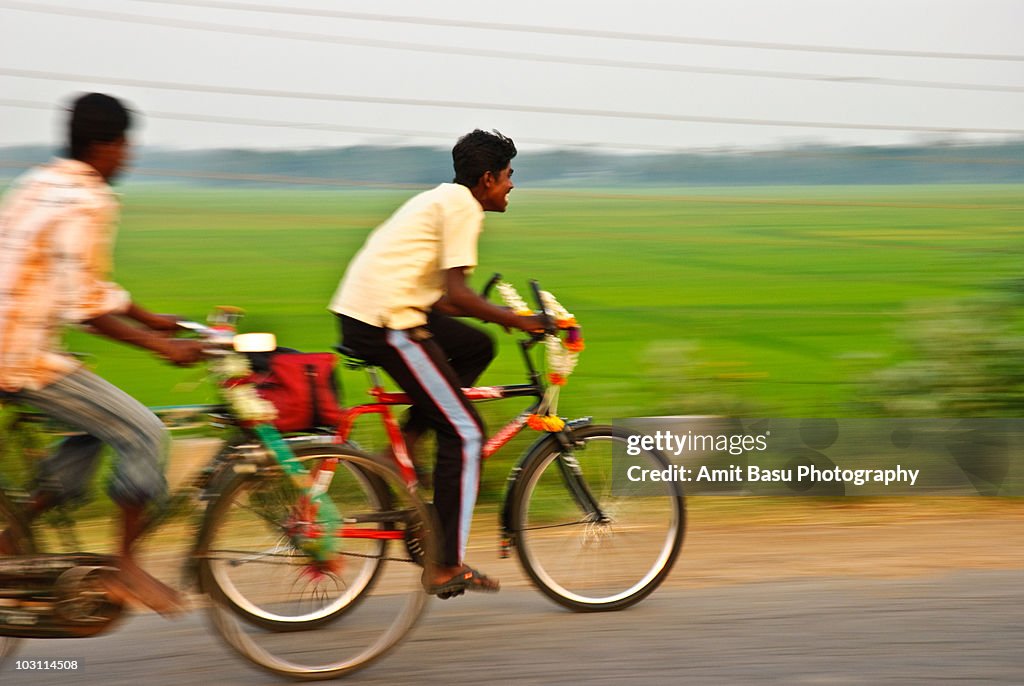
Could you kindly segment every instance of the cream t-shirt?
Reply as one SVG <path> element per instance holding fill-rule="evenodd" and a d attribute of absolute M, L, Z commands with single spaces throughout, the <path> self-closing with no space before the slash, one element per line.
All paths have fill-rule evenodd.
<path fill-rule="evenodd" d="M 446 182 L 410 199 L 371 233 L 366 243 L 350 263 L 329 305 L 331 311 L 348 316 L 374 326 L 395 329 L 406 329 L 426 324 L 429 308 L 444 294 L 444 272 L 450 268 L 465 267 L 472 269 L 477 263 L 477 241 L 483 225 L 484 211 L 466 186 Z"/>

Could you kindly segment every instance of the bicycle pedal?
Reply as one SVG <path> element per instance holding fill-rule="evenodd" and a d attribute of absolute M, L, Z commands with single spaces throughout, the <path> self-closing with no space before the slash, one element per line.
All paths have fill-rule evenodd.
<path fill-rule="evenodd" d="M 449 591 L 438 593 L 437 596 L 440 599 L 444 600 L 463 595 L 465 593 L 465 589 L 459 589 L 457 590 Z"/>

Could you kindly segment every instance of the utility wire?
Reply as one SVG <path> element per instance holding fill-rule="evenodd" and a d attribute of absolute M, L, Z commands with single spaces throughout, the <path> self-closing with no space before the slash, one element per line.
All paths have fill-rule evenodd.
<path fill-rule="evenodd" d="M 154 112 L 147 110 L 143 116 L 157 119 L 276 128 L 304 129 L 345 133 L 362 133 L 383 136 L 396 136 L 410 138 L 431 138 L 444 140 L 450 142 L 465 132 L 461 131 L 445 132 L 327 124 L 305 123 L 259 119 L 253 119 L 182 113 Z M 562 139 L 534 138 L 516 136 L 516 140 L 522 143 L 550 146 L 575 147 L 590 150 L 600 147 L 635 151 L 666 152 L 678 153 L 683 151 L 682 147 L 636 143 L 619 143 L 600 141 L 573 141 Z M 52 110 L 56 107 L 52 103 L 7 99 L 0 99 L 0 107 L 6 107 L 48 110 Z"/>
<path fill-rule="evenodd" d="M 213 32 L 312 42 L 350 45 L 382 49 L 419 52 L 433 54 L 449 54 L 532 62 L 667 72 L 686 73 L 880 86 L 993 92 L 1024 93 L 1024 86 L 904 79 L 870 76 L 815 74 L 809 73 L 634 61 L 534 53 L 430 44 L 282 30 L 136 15 L 78 8 L 63 8 L 18 2 L 0 2 L 0 8 L 48 14 L 60 14 L 104 20 Z"/>
<path fill-rule="evenodd" d="M 831 122 L 731 117 L 704 115 L 628 111 L 449 100 L 422 99 L 274 90 L 147 80 L 15 69 L 0 68 L 0 74 L 14 77 L 78 82 L 83 81 L 164 90 L 327 101 L 458 109 L 545 114 L 585 117 L 636 120 L 819 129 L 872 130 L 950 134 L 965 133 L 1007 135 L 1023 135 L 1024 128 L 969 127 Z M 279 122 L 270 125 L 323 130 L 340 130 L 329 125 Z M 232 118 L 220 117 L 211 120 L 244 123 Z"/>
<path fill-rule="evenodd" d="M 299 7 L 237 2 L 221 2 L 213 0 L 134 0 L 148 4 L 201 7 L 232 10 L 366 21 L 476 29 L 618 40 L 773 50 L 922 58 L 1003 61 L 1024 61 L 1024 55 L 985 53 L 974 53 L 863 48 L 845 46 L 800 44 L 736 40 L 674 35 L 666 35 L 507 23 L 449 19 L 417 16 L 395 15 L 339 10 L 312 9 Z"/>

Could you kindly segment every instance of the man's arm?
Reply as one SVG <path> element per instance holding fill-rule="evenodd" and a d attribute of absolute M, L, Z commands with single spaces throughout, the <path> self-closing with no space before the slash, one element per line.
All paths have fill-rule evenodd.
<path fill-rule="evenodd" d="M 98 333 L 112 339 L 149 350 L 175 364 L 182 365 L 193 363 L 202 358 L 203 346 L 199 340 L 172 339 L 158 333 L 151 329 L 133 326 L 114 314 L 105 314 L 89 320 L 83 323 Z"/>
<path fill-rule="evenodd" d="M 96 332 L 109 338 L 149 350 L 175 364 L 190 364 L 202 358 L 202 343 L 195 340 L 174 340 L 161 333 L 175 329 L 174 318 L 153 314 L 132 301 L 128 293 L 115 284 L 107 280 L 110 268 L 109 243 L 102 238 L 110 233 L 109 218 L 104 212 L 83 212 L 73 214 L 61 236 L 62 246 L 67 257 L 65 265 L 70 299 L 74 304 L 64 313 L 68 318 L 86 325 Z M 140 327 L 128 323 L 125 318 L 133 319 L 144 326 Z"/>
<path fill-rule="evenodd" d="M 155 331 L 173 331 L 177 329 L 177 318 L 173 316 L 156 314 L 149 311 L 137 303 L 131 302 L 123 315 L 134 320 Z"/>
<path fill-rule="evenodd" d="M 446 295 L 433 307 L 443 313 L 458 316 L 471 316 L 509 328 L 514 328 L 529 331 L 541 330 L 543 326 L 540 317 L 518 315 L 508 309 L 494 305 L 473 291 L 466 281 L 465 267 L 456 267 L 445 271 Z"/>

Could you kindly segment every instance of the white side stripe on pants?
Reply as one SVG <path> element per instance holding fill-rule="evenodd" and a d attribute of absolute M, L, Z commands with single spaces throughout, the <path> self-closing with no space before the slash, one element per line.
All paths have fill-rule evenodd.
<path fill-rule="evenodd" d="M 466 409 L 425 351 L 403 331 L 389 329 L 386 339 L 399 353 L 413 374 L 454 428 L 463 442 L 459 536 L 459 553 L 460 561 L 464 558 L 477 494 L 482 444 L 482 434 L 474 419 Z"/>

